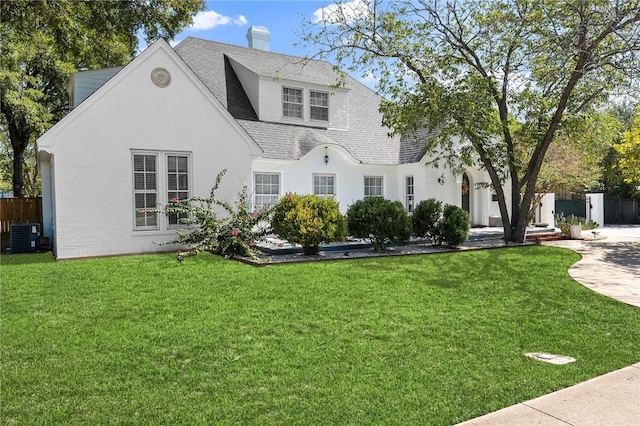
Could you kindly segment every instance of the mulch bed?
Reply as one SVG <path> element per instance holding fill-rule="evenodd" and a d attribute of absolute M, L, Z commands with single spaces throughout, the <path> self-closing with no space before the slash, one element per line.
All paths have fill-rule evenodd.
<path fill-rule="evenodd" d="M 462 245 L 454 248 L 443 246 L 435 246 L 426 242 L 415 242 L 402 245 L 391 246 L 385 252 L 376 252 L 370 247 L 357 246 L 353 248 L 346 247 L 342 249 L 334 247 L 324 251 L 322 247 L 319 255 L 305 255 L 301 253 L 291 253 L 291 250 L 283 250 L 271 249 L 266 252 L 260 252 L 256 258 L 237 258 L 237 260 L 256 266 L 262 266 L 293 263 L 352 259 L 376 257 L 429 254 L 471 250 L 498 248 L 521 245 L 532 245 L 538 243 L 532 242 L 526 242 L 521 244 L 505 243 L 504 238 L 478 240 L 468 241 Z"/>

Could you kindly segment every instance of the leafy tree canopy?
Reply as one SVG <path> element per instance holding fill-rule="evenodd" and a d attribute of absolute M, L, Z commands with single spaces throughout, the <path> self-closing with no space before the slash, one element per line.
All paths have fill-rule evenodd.
<path fill-rule="evenodd" d="M 611 93 L 629 90 L 640 70 L 640 0 L 498 0 L 482 2 L 471 0 L 400 0 L 391 2 L 351 0 L 325 8 L 325 15 L 305 24 L 303 41 L 317 47 L 319 57 L 332 56 L 342 67 L 378 77 L 378 90 L 387 98 L 381 105 L 385 124 L 402 136 L 419 138 L 422 129 L 438 130 L 436 136 L 423 140 L 436 161 L 444 161 L 454 169 L 477 162 L 487 170 L 497 195 L 507 240 L 518 241 L 524 240 L 529 208 L 535 194 L 539 175 L 546 153 L 559 134 L 571 140 L 575 126 L 581 127 Z M 503 190 L 503 182 L 510 183 L 511 195 Z"/>
<path fill-rule="evenodd" d="M 630 130 L 625 131 L 622 140 L 619 144 L 613 146 L 620 156 L 618 166 L 624 177 L 625 183 L 635 186 L 640 193 L 640 108 L 637 108 L 633 125 Z"/>
<path fill-rule="evenodd" d="M 2 88 L 0 96 L 0 130 L 7 135 L 13 149 L 13 191 L 16 196 L 23 195 L 23 173 L 24 153 L 27 147 L 48 128 L 65 114 L 68 102 L 66 87 L 70 73 L 83 69 L 92 69 L 124 65 L 134 58 L 138 45 L 138 35 L 142 36 L 149 42 L 161 37 L 172 38 L 183 28 L 191 23 L 194 15 L 204 8 L 204 0 L 152 0 L 100 1 L 60 0 L 50 1 L 0 0 L 0 48 L 2 52 L 0 63 L 0 81 Z"/>

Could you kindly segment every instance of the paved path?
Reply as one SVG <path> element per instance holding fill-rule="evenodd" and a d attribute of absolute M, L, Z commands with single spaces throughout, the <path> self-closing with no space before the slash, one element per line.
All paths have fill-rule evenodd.
<path fill-rule="evenodd" d="M 640 362 L 633 365 L 595 378 L 577 385 L 461 423 L 457 426 L 515 425 L 522 426 L 532 425 L 543 426 L 588 426 L 592 425 L 633 426 L 640 425 Z M 581 254 L 583 258 L 569 269 L 570 275 L 577 281 L 593 290 L 631 305 L 640 306 L 640 226 L 618 226 L 599 229 L 599 234 L 594 237 L 589 231 L 585 231 L 585 240 L 565 240 L 546 244 L 571 248 Z M 640 346 L 637 352 L 640 358 Z"/>
<path fill-rule="evenodd" d="M 600 293 L 628 304 L 640 307 L 640 226 L 603 227 L 595 238 L 590 231 L 583 231 L 584 240 L 566 240 L 547 243 L 551 245 L 567 247 L 581 254 L 584 258 L 569 268 L 569 274 L 577 281 L 588 288 Z"/>

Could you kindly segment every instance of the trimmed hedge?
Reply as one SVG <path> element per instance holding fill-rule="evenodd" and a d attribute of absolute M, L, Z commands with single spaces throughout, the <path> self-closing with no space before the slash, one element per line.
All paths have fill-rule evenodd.
<path fill-rule="evenodd" d="M 340 212 L 338 203 L 330 198 L 324 198 L 314 195 L 303 195 L 288 193 L 274 206 L 271 224 L 272 231 L 282 238 L 290 242 L 302 245 L 303 253 L 307 255 L 319 254 L 319 244 L 344 240 L 347 235 L 347 230 L 345 218 Z"/>
<path fill-rule="evenodd" d="M 404 208 L 401 202 L 388 200 L 382 197 L 369 197 L 357 201 L 348 207 L 347 214 L 347 222 L 349 233 L 353 236 L 359 238 L 366 238 L 372 240 L 374 251 L 383 251 L 389 242 L 403 243 L 408 241 L 411 235 L 411 221 Z"/>

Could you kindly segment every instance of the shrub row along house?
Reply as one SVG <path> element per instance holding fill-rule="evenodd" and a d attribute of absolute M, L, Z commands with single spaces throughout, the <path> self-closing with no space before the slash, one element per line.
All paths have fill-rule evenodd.
<path fill-rule="evenodd" d="M 233 200 L 244 185 L 248 187 L 254 209 L 273 205 L 281 195 L 291 192 L 335 197 L 343 213 L 351 203 L 368 196 L 380 196 L 401 201 L 409 212 L 418 201 L 432 197 L 467 209 L 474 225 L 488 225 L 490 216 L 500 215 L 489 189 L 477 188 L 474 184 L 488 180 L 482 171 L 470 168 L 462 176 L 426 165 L 423 147 L 410 141 L 388 136 L 389 130 L 381 125 L 380 96 L 349 76 L 344 87 L 334 88 L 338 76 L 330 63 L 269 52 L 267 29 L 253 26 L 248 33 L 249 48 L 189 37 L 173 48 L 163 40 L 156 41 L 125 67 L 74 73 L 69 85 L 72 111 L 38 140 L 38 156 L 43 185 L 44 234 L 53 240 L 56 257 L 67 258 L 148 252 L 171 249 L 153 242 L 171 240 L 177 225 L 177 218 L 154 212 L 144 212 L 170 200 L 208 194 L 219 171 L 228 170 L 218 193 L 220 199 Z"/>

